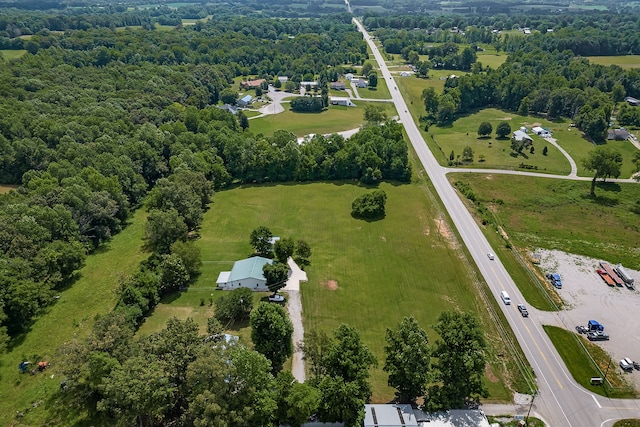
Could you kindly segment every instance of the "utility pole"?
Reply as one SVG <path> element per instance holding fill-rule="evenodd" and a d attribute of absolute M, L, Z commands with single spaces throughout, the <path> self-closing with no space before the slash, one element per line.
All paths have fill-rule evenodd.
<path fill-rule="evenodd" d="M 525 418 L 525 425 L 528 426 L 528 419 L 533 406 L 534 400 L 537 394 L 537 392 L 534 392 L 530 403 L 529 409 Z"/>

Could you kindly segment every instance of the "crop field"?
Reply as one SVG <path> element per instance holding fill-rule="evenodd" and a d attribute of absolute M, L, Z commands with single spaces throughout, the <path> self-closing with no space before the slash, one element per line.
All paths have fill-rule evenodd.
<path fill-rule="evenodd" d="M 17 411 L 25 414 L 21 421 L 21 425 L 47 425 L 46 421 L 54 409 L 55 403 L 48 400 L 60 387 L 60 377 L 56 369 L 54 356 L 57 348 L 64 343 L 74 338 L 87 335 L 97 314 L 111 312 L 116 302 L 116 291 L 120 278 L 135 271 L 140 261 L 148 255 L 141 250 L 147 213 L 140 209 L 134 215 L 129 226 L 93 255 L 87 257 L 86 266 L 80 270 L 81 278 L 69 288 L 61 292 L 58 301 L 36 320 L 29 332 L 15 339 L 14 345 L 0 359 L 0 425 L 15 425 L 14 415 Z M 41 360 L 49 360 L 53 365 L 45 373 L 36 375 L 20 374 L 16 366 L 23 360 L 37 362 Z M 49 425 L 61 425 L 57 423 L 49 421 Z"/>
<path fill-rule="evenodd" d="M 333 133 L 357 128 L 364 123 L 364 107 L 369 104 L 380 106 L 384 108 L 389 117 L 396 115 L 395 108 L 392 103 L 368 102 L 353 100 L 357 107 L 351 107 L 331 105 L 328 110 L 318 113 L 298 113 L 290 111 L 288 105 L 284 105 L 287 111 L 279 114 L 265 116 L 251 120 L 249 130 L 255 134 L 260 133 L 271 135 L 277 130 L 287 130 L 301 137 L 310 133 L 319 134 Z"/>
<path fill-rule="evenodd" d="M 588 61 L 594 64 L 607 65 L 618 65 L 624 69 L 639 68 L 640 66 L 640 55 L 625 55 L 623 56 L 591 56 L 587 57 Z"/>
<path fill-rule="evenodd" d="M 563 251 L 622 264 L 632 269 L 640 269 L 640 192 L 640 184 L 629 183 L 625 184 L 605 183 L 597 184 L 595 200 L 589 196 L 590 182 L 514 176 L 475 174 L 451 174 L 449 179 L 467 182 L 481 203 L 489 207 L 515 246 L 533 249 L 538 247 Z"/>
<path fill-rule="evenodd" d="M 169 316 L 195 316 L 201 326 L 209 314 L 209 297 L 217 298 L 220 291 L 212 291 L 219 272 L 230 269 L 233 262 L 253 253 L 249 243 L 249 232 L 261 224 L 269 227 L 274 234 L 308 241 L 312 249 L 311 266 L 307 268 L 309 282 L 302 284 L 303 313 L 306 331 L 316 327 L 330 332 L 343 322 L 354 325 L 378 359 L 379 364 L 372 377 L 375 402 L 386 402 L 394 395 L 386 383 L 387 375 L 381 370 L 384 363 L 384 337 L 386 328 L 395 326 L 403 316 L 414 315 L 434 343 L 436 336 L 431 326 L 443 309 L 457 309 L 475 312 L 482 320 L 487 337 L 492 346 L 490 375 L 487 383 L 493 400 L 509 399 L 509 393 L 503 385 L 502 366 L 505 362 L 497 353 L 504 344 L 501 337 L 496 335 L 469 272 L 460 260 L 464 255 L 446 225 L 437 226 L 439 214 L 422 186 L 417 184 L 400 185 L 388 183 L 380 184 L 388 197 L 386 218 L 370 222 L 353 219 L 350 214 L 351 200 L 368 190 L 360 185 L 344 182 L 285 185 L 245 186 L 217 193 L 211 208 L 205 215 L 199 244 L 203 257 L 202 273 L 197 283 L 176 299 L 160 305 L 141 331 L 145 333 L 160 327 Z M 241 327 L 237 333 L 248 340 L 248 332 Z"/>
<path fill-rule="evenodd" d="M 1 57 L 7 60 L 11 59 L 19 58 L 28 52 L 25 50 L 0 50 L 0 57 Z"/>

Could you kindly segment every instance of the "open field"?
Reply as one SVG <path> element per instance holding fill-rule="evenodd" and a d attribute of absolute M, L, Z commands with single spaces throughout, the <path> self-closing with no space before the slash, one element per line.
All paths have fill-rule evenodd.
<path fill-rule="evenodd" d="M 511 396 L 502 384 L 504 357 L 497 354 L 505 345 L 486 313 L 486 307 L 460 258 L 464 256 L 446 225 L 437 226 L 439 214 L 422 186 L 416 184 L 400 185 L 384 183 L 380 186 L 388 195 L 387 214 L 383 220 L 369 222 L 353 219 L 350 215 L 351 200 L 366 190 L 363 186 L 342 182 L 313 184 L 246 186 L 217 193 L 211 209 L 205 215 L 200 239 L 197 244 L 201 247 L 204 265 L 198 282 L 185 293 L 166 307 L 160 306 L 147 323 L 156 327 L 169 317 L 163 310 L 174 310 L 172 314 L 201 312 L 200 325 L 205 318 L 211 293 L 219 272 L 230 269 L 233 261 L 247 256 L 252 252 L 249 242 L 249 231 L 260 225 L 267 225 L 275 235 L 306 239 L 312 248 L 311 266 L 307 268 L 309 282 L 302 285 L 303 314 L 306 329 L 319 328 L 330 331 L 343 322 L 358 327 L 364 341 L 376 354 L 380 364 L 373 372 L 374 402 L 388 401 L 394 394 L 386 384 L 387 376 L 382 370 L 384 363 L 384 336 L 386 328 L 395 326 L 403 316 L 413 315 L 428 332 L 433 343 L 436 336 L 431 327 L 442 309 L 458 309 L 476 312 L 481 319 L 489 341 L 492 345 L 490 374 L 487 383 L 493 400 L 508 400 Z M 199 306 L 201 297 L 206 299 L 205 307 Z M 158 314 L 162 320 L 153 319 Z"/>
<path fill-rule="evenodd" d="M 380 76 L 378 80 L 377 88 L 357 88 L 359 94 L 361 98 L 382 99 L 391 99 L 390 90 L 386 81 Z"/>
<path fill-rule="evenodd" d="M 625 55 L 623 56 L 591 56 L 587 57 L 588 61 L 594 64 L 607 65 L 618 65 L 624 69 L 636 68 L 640 67 L 640 55 Z"/>
<path fill-rule="evenodd" d="M 554 326 L 543 325 L 544 329 L 576 381 L 585 388 L 595 393 L 615 398 L 635 398 L 635 394 L 615 370 L 609 370 L 607 377 L 613 387 L 590 385 L 590 378 L 602 376 L 592 361 L 594 361 L 600 366 L 600 370 L 606 370 L 607 365 L 616 363 L 597 345 L 576 334 Z"/>
<path fill-rule="evenodd" d="M 12 190 L 17 189 L 18 186 L 16 185 L 0 185 L 0 194 L 4 194 L 7 193 Z"/>
<path fill-rule="evenodd" d="M 25 413 L 25 417 L 21 419 L 21 425 L 61 425 L 58 421 L 49 419 L 54 402 L 48 400 L 60 387 L 60 378 L 56 370 L 54 354 L 59 346 L 75 337 L 85 336 L 91 329 L 95 315 L 110 312 L 116 303 L 116 292 L 120 278 L 136 270 L 139 263 L 146 255 L 141 249 L 147 213 L 139 209 L 131 220 L 130 225 L 95 253 L 87 258 L 85 267 L 80 272 L 81 278 L 68 289 L 60 292 L 60 299 L 36 320 L 29 332 L 17 338 L 9 352 L 0 358 L 0 425 L 12 425 L 16 411 Z M 23 360 L 37 361 L 48 360 L 54 363 L 45 373 L 32 376 L 18 373 L 17 365 Z"/>
<path fill-rule="evenodd" d="M 514 157 L 510 148 L 511 140 L 507 138 L 499 140 L 495 136 L 495 129 L 500 122 L 507 121 L 510 125 L 513 131 L 524 125 L 529 128 L 536 122 L 548 127 L 551 123 L 544 121 L 538 121 L 534 118 L 521 116 L 496 109 L 488 108 L 473 114 L 460 117 L 451 126 L 432 126 L 430 130 L 441 151 L 448 157 L 453 150 L 455 158 L 461 154 L 465 146 L 470 146 L 474 152 L 474 162 L 464 166 L 471 167 L 517 169 L 521 163 L 537 167 L 537 171 L 561 174 L 568 174 L 570 170 L 570 164 L 566 159 L 555 147 L 536 135 L 532 135 L 533 139 L 534 154 L 527 150 Z M 490 138 L 478 138 L 477 131 L 480 122 L 490 122 L 493 128 L 493 132 Z M 542 153 L 545 145 L 548 149 L 548 155 L 544 157 Z M 480 161 L 480 156 L 485 156 L 484 161 Z M 562 140 L 558 136 L 559 143 L 562 144 Z"/>
<path fill-rule="evenodd" d="M 250 121 L 250 126 L 248 130 L 256 134 L 272 135 L 277 130 L 287 130 L 300 137 L 311 133 L 318 134 L 323 134 L 339 132 L 356 128 L 364 124 L 364 107 L 369 104 L 380 106 L 384 108 L 389 117 L 396 115 L 395 108 L 392 103 L 368 102 L 353 100 L 357 107 L 351 107 L 331 105 L 328 109 L 320 113 L 298 113 L 290 111 L 288 104 L 283 106 L 288 110 L 280 114 L 264 116 Z"/>
<path fill-rule="evenodd" d="M 481 63 L 484 67 L 488 66 L 494 69 L 496 69 L 505 62 L 507 58 L 507 54 L 503 52 L 498 53 L 495 48 L 495 47 L 489 44 L 480 44 L 479 46 L 484 50 L 477 53 L 477 61 Z"/>
<path fill-rule="evenodd" d="M 0 50 L 0 56 L 6 60 L 18 58 L 22 56 L 28 52 L 25 50 Z"/>
<path fill-rule="evenodd" d="M 639 215 L 631 210 L 637 209 L 640 198 L 640 184 L 599 183 L 596 189 L 596 200 L 589 196 L 590 182 L 569 181 L 532 177 L 477 174 L 452 174 L 449 179 L 467 182 L 480 202 L 491 210 L 498 222 L 505 230 L 514 246 L 526 248 L 537 248 L 556 249 L 571 253 L 622 264 L 636 270 L 640 268 L 640 226 Z"/>

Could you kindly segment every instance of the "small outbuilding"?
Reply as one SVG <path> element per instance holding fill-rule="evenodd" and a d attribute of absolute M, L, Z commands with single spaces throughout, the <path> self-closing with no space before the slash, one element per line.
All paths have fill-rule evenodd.
<path fill-rule="evenodd" d="M 627 140 L 629 137 L 629 132 L 625 129 L 609 129 L 607 135 L 607 139 L 610 140 Z"/>
<path fill-rule="evenodd" d="M 364 427 L 409 427 L 413 426 L 417 427 L 419 425 L 413 410 L 410 404 L 365 404 L 365 412 Z"/>
<path fill-rule="evenodd" d="M 330 97 L 330 103 L 333 105 L 339 105 L 343 106 L 356 107 L 356 106 L 349 98 L 341 97 Z"/>
<path fill-rule="evenodd" d="M 545 128 L 543 128 L 539 126 L 536 126 L 532 127 L 532 132 L 535 134 L 540 136 L 544 138 L 549 137 L 551 137 L 551 131 Z"/>
<path fill-rule="evenodd" d="M 266 279 L 263 274 L 263 269 L 264 265 L 273 263 L 273 260 L 262 257 L 253 257 L 248 259 L 240 260 L 235 262 L 231 271 L 224 271 L 219 274 L 217 281 L 217 288 L 225 290 L 231 290 L 243 287 L 248 288 L 254 291 L 267 292 Z"/>
<path fill-rule="evenodd" d="M 238 107 L 240 107 L 244 108 L 251 104 L 253 101 L 253 97 L 250 95 L 245 95 L 245 96 L 238 100 L 237 103 Z"/>
<path fill-rule="evenodd" d="M 533 142 L 533 139 L 527 134 L 521 130 L 517 130 L 513 132 L 512 139 L 518 142 L 531 143 Z"/>

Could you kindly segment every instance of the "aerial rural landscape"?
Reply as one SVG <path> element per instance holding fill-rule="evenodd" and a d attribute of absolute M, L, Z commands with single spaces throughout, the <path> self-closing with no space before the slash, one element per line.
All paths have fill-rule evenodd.
<path fill-rule="evenodd" d="M 490 2 L 346 0 L 191 2 L 86 0 L 0 0 L 0 426 L 447 426 L 640 426 L 640 178 L 640 3 L 611 1 Z"/>

